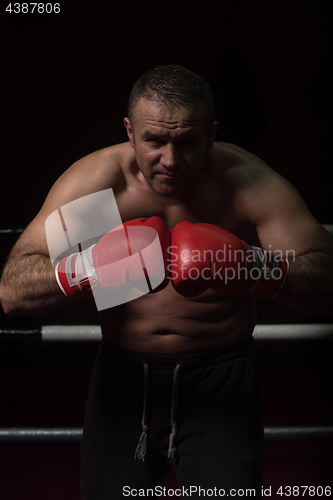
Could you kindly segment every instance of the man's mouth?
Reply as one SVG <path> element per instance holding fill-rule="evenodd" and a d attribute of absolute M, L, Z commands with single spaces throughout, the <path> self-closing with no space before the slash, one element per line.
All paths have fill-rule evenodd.
<path fill-rule="evenodd" d="M 184 177 L 184 174 L 177 173 L 163 172 L 157 172 L 157 176 L 158 175 L 163 178 L 168 179 L 175 179 L 179 178 Z"/>

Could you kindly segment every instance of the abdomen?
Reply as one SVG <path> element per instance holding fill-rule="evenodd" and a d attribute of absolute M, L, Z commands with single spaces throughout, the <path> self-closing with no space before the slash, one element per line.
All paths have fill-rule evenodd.
<path fill-rule="evenodd" d="M 256 319 L 255 299 L 250 296 L 229 294 L 208 290 L 195 298 L 187 299 L 178 294 L 170 283 L 165 289 L 155 294 L 148 294 L 128 303 L 101 312 L 101 324 L 104 337 L 114 344 L 122 348 L 139 352 L 173 354 L 194 352 L 212 349 L 236 342 L 250 334 L 253 330 Z"/>

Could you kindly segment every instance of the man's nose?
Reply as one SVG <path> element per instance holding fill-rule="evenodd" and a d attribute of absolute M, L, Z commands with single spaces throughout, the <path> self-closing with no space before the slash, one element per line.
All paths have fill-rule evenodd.
<path fill-rule="evenodd" d="M 171 144 L 166 144 L 163 149 L 161 159 L 161 164 L 165 167 L 169 169 L 175 169 L 179 168 L 179 155 L 175 146 Z"/>

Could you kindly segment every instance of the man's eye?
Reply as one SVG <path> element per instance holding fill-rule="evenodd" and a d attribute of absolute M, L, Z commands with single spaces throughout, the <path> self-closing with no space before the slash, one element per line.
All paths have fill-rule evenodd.
<path fill-rule="evenodd" d="M 184 146 L 188 146 L 194 144 L 194 141 L 190 139 L 184 139 L 180 141 L 180 144 Z"/>
<path fill-rule="evenodd" d="M 153 144 L 161 144 L 163 141 L 161 139 L 155 138 L 149 138 L 148 141 L 149 142 Z"/>

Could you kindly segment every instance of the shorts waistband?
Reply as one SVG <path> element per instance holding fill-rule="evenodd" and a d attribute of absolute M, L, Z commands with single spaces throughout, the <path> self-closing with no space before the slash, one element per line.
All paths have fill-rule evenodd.
<path fill-rule="evenodd" d="M 102 340 L 102 350 L 105 354 L 111 363 L 139 367 L 148 364 L 150 368 L 161 369 L 167 369 L 174 370 L 176 364 L 180 364 L 184 368 L 193 369 L 216 364 L 243 356 L 253 349 L 253 337 L 252 334 L 235 343 L 215 349 L 193 353 L 176 355 L 143 353 L 127 350 L 116 346 L 104 338 Z"/>

